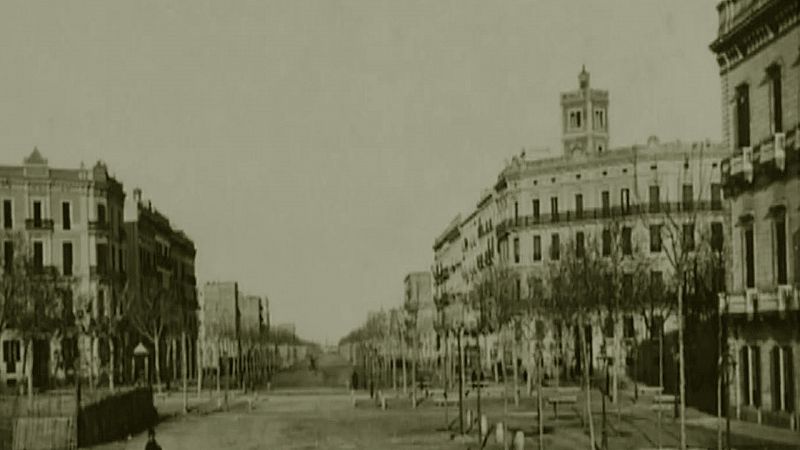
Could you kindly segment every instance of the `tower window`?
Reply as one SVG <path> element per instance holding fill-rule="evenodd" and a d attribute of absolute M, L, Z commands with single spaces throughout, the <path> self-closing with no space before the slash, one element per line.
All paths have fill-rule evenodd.
<path fill-rule="evenodd" d="M 582 117 L 581 110 L 571 110 L 569 113 L 569 125 L 571 129 L 580 129 L 582 126 Z"/>
<path fill-rule="evenodd" d="M 599 130 L 604 130 L 606 125 L 605 124 L 605 115 L 604 110 L 600 109 L 596 109 L 594 112 L 594 129 Z"/>

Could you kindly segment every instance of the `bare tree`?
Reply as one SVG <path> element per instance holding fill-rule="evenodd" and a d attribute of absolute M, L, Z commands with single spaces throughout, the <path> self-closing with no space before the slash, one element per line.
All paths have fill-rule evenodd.
<path fill-rule="evenodd" d="M 153 345 L 154 351 L 154 364 L 157 389 L 161 393 L 161 379 L 160 346 L 166 332 L 180 320 L 181 311 L 178 304 L 177 294 L 173 287 L 163 285 L 154 280 L 150 280 L 143 286 L 141 295 L 132 295 L 126 296 L 126 303 L 124 307 L 127 319 L 133 328 Z"/>

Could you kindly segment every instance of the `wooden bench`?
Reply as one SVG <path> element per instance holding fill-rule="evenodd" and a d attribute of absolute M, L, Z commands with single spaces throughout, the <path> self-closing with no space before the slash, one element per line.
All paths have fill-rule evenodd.
<path fill-rule="evenodd" d="M 653 386 L 639 386 L 637 389 L 639 393 L 639 395 L 661 395 L 663 392 L 663 387 Z"/>
<path fill-rule="evenodd" d="M 651 407 L 651 409 L 660 411 L 672 409 L 675 405 L 676 399 L 675 395 L 662 394 L 658 394 L 653 397 L 653 404 Z"/>
<path fill-rule="evenodd" d="M 563 404 L 570 405 L 575 405 L 577 402 L 577 395 L 555 395 L 548 398 L 547 400 L 553 407 L 555 418 L 558 419 L 558 406 Z"/>
<path fill-rule="evenodd" d="M 437 396 L 435 397 L 434 398 L 434 405 L 442 407 L 443 406 L 455 405 L 459 402 L 457 398 L 451 398 L 453 397 L 446 398 L 443 396 Z"/>

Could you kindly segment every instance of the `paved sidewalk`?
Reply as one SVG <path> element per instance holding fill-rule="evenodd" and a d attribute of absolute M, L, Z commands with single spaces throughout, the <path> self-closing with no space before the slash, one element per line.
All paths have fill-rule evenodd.
<path fill-rule="evenodd" d="M 782 428 L 762 425 L 755 423 L 737 420 L 731 420 L 732 443 L 735 447 L 737 437 L 745 436 L 749 438 L 766 440 L 782 446 L 795 446 L 800 449 L 800 432 Z M 706 416 L 686 420 L 687 425 L 692 425 L 716 431 L 718 424 L 718 420 L 716 417 Z M 725 432 L 725 424 L 723 418 L 723 435 Z"/>

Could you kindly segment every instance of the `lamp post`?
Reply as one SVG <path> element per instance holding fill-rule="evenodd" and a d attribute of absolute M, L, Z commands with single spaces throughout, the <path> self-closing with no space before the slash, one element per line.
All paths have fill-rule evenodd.
<path fill-rule="evenodd" d="M 601 445 L 604 450 L 608 450 L 607 416 L 606 411 L 606 398 L 609 392 L 609 382 L 610 384 L 609 369 L 614 365 L 614 356 L 607 355 L 607 351 L 604 345 L 600 357 L 603 360 L 605 369 L 605 386 L 601 389 L 602 399 L 602 438 Z"/>

